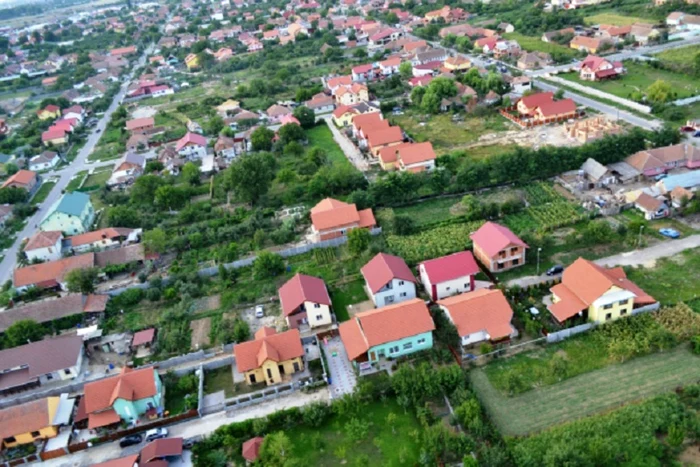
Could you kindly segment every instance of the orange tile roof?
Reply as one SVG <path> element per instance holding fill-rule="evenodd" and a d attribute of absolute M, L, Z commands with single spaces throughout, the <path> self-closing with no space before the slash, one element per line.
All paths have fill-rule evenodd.
<path fill-rule="evenodd" d="M 71 247 L 79 246 L 98 242 L 104 239 L 111 239 L 129 235 L 135 229 L 123 228 L 117 228 L 110 227 L 69 237 L 71 242 Z"/>
<path fill-rule="evenodd" d="M 412 145 L 412 143 L 402 143 L 397 145 L 384 147 L 379 152 L 379 158 L 382 162 L 387 163 L 393 163 L 398 161 L 398 152 L 404 147 Z"/>
<path fill-rule="evenodd" d="M 447 311 L 455 325 L 460 336 L 467 336 L 482 331 L 486 331 L 492 341 L 508 337 L 513 331 L 510 323 L 514 312 L 501 290 L 480 289 L 476 291 L 453 296 L 436 302 Z"/>
<path fill-rule="evenodd" d="M 331 78 L 327 80 L 327 85 L 329 88 L 333 88 L 339 86 L 347 85 L 351 85 L 352 83 L 352 76 L 350 75 L 345 75 L 347 76 L 342 76 Z"/>
<path fill-rule="evenodd" d="M 399 158 L 404 166 L 426 162 L 437 159 L 431 142 L 423 142 L 421 143 L 415 143 L 407 145 L 403 145 L 398 151 Z"/>
<path fill-rule="evenodd" d="M 380 129 L 376 131 L 371 131 L 367 136 L 369 146 L 374 147 L 381 146 L 393 143 L 398 143 L 403 141 L 403 134 L 400 127 L 390 127 L 386 129 Z"/>
<path fill-rule="evenodd" d="M 352 123 L 354 127 L 358 130 L 362 129 L 363 125 L 367 125 L 372 126 L 378 123 L 383 120 L 382 116 L 380 112 L 372 112 L 372 113 L 357 115 L 352 117 Z"/>
<path fill-rule="evenodd" d="M 25 246 L 24 245 L 23 251 L 30 251 L 36 249 L 50 247 L 55 245 L 62 236 L 62 231 L 37 231 L 29 240 Z"/>
<path fill-rule="evenodd" d="M 341 323 L 339 329 L 340 335 L 350 360 L 354 360 L 373 347 L 416 335 L 433 331 L 435 326 L 429 311 L 423 300 L 417 298 L 412 300 L 389 306 L 356 314 L 351 320 Z"/>
<path fill-rule="evenodd" d="M 40 430 L 52 425 L 49 416 L 49 398 L 43 398 L 36 400 L 13 406 L 0 410 L 0 440 L 21 434 Z"/>
<path fill-rule="evenodd" d="M 153 117 L 145 117 L 143 118 L 139 118 L 127 121 L 126 124 L 126 128 L 129 132 L 134 130 L 152 126 L 156 123 Z"/>
<path fill-rule="evenodd" d="M 108 461 L 97 464 L 93 464 L 92 467 L 133 467 L 137 462 L 138 458 L 138 454 L 122 457 Z"/>
<path fill-rule="evenodd" d="M 320 202 L 310 210 L 312 223 L 317 231 L 320 231 L 348 226 L 359 223 L 360 216 L 355 205 L 346 203 L 330 198 L 326 198 Z"/>
<path fill-rule="evenodd" d="M 26 170 L 20 170 L 5 181 L 2 186 L 4 188 L 10 185 L 29 185 L 36 177 L 36 173 L 32 171 Z"/>
<path fill-rule="evenodd" d="M 14 286 L 19 287 L 43 284 L 54 286 L 63 281 L 66 274 L 72 270 L 93 267 L 95 264 L 95 253 L 87 253 L 86 254 L 64 258 L 56 261 L 32 265 L 21 268 L 14 271 Z"/>
<path fill-rule="evenodd" d="M 359 227 L 364 228 L 372 228 L 376 226 L 376 221 L 371 208 L 359 211 L 358 212 L 360 218 L 359 223 Z"/>
<path fill-rule="evenodd" d="M 117 423 L 121 421 L 120 417 L 113 408 L 105 411 L 97 413 L 92 413 L 88 414 L 88 428 L 92 430 L 93 429 L 110 425 Z"/>
<path fill-rule="evenodd" d="M 117 398 L 134 401 L 154 396 L 157 392 L 155 377 L 155 370 L 151 366 L 139 369 L 123 368 L 118 375 L 92 382 L 87 383 L 84 388 L 84 397 L 86 401 L 86 411 L 90 414 L 103 410 L 112 406 Z"/>
<path fill-rule="evenodd" d="M 270 329 L 266 329 L 264 333 L 256 333 L 255 340 L 239 343 L 233 347 L 237 370 L 242 373 L 261 367 L 265 361 L 270 360 L 277 362 L 281 362 L 293 359 L 304 355 L 304 350 L 302 345 L 299 331 L 294 329 L 280 333 L 277 333 Z"/>

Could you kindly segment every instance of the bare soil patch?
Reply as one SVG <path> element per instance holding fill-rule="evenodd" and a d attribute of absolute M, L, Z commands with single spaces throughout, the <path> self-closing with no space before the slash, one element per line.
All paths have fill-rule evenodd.
<path fill-rule="evenodd" d="M 211 322 L 211 317 L 195 320 L 190 323 L 191 335 L 191 348 L 196 350 L 207 347 L 211 344 L 210 338 Z"/>

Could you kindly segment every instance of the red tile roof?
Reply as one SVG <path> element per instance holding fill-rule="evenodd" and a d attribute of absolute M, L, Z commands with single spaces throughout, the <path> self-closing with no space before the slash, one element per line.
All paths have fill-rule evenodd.
<path fill-rule="evenodd" d="M 153 441 L 146 445 L 141 451 L 140 463 L 148 463 L 156 459 L 165 457 L 178 456 L 182 455 L 183 447 L 183 438 L 162 438 Z"/>
<path fill-rule="evenodd" d="M 379 253 L 361 268 L 361 272 L 372 293 L 376 293 L 394 278 L 415 283 L 416 279 L 410 269 L 402 258 L 384 253 Z"/>
<path fill-rule="evenodd" d="M 4 182 L 2 186 L 3 188 L 10 185 L 15 185 L 13 186 L 22 185 L 26 186 L 36 179 L 36 172 L 31 171 L 22 169 L 24 170 L 20 170 L 11 176 Z"/>
<path fill-rule="evenodd" d="M 259 437 L 254 437 L 244 442 L 242 446 L 242 457 L 250 462 L 254 462 L 258 459 L 259 453 L 260 448 L 265 438 Z"/>
<path fill-rule="evenodd" d="M 50 129 L 42 133 L 42 142 L 51 141 L 52 141 L 56 139 L 64 138 L 66 136 L 66 132 L 64 130 L 60 129 Z"/>
<path fill-rule="evenodd" d="M 356 130 L 362 130 L 363 126 L 367 126 L 371 128 L 380 122 L 384 121 L 382 116 L 380 112 L 373 112 L 371 113 L 357 115 L 352 117 L 352 123 Z"/>
<path fill-rule="evenodd" d="M 133 467 L 137 462 L 138 458 L 138 454 L 134 454 L 134 455 L 122 457 L 108 461 L 97 464 L 93 464 L 92 467 Z"/>
<path fill-rule="evenodd" d="M 114 409 L 110 409 L 97 413 L 92 413 L 88 414 L 88 428 L 92 430 L 93 429 L 102 427 L 118 423 L 121 421 L 120 417 Z"/>
<path fill-rule="evenodd" d="M 144 118 L 139 118 L 127 121 L 126 124 L 126 130 L 131 131 L 147 127 L 151 127 L 155 125 L 155 121 L 153 117 L 146 117 Z"/>
<path fill-rule="evenodd" d="M 470 236 L 475 245 L 476 245 L 489 256 L 492 257 L 502 250 L 510 245 L 520 246 L 528 249 L 528 246 L 508 228 L 499 224 L 492 222 L 487 222 Z"/>
<path fill-rule="evenodd" d="M 342 105 L 338 107 L 333 111 L 333 116 L 337 118 L 341 117 L 347 113 L 351 113 L 358 114 L 357 110 L 351 106 L 343 105 Z"/>
<path fill-rule="evenodd" d="M 340 335 L 350 360 L 355 360 L 372 347 L 424 333 L 433 331 L 435 326 L 427 306 L 421 299 L 415 299 L 389 306 L 356 314 L 351 320 L 341 323 L 339 329 Z"/>
<path fill-rule="evenodd" d="M 56 261 L 32 265 L 21 268 L 14 271 L 13 281 L 15 287 L 20 287 L 34 285 L 47 287 L 48 286 L 52 287 L 57 285 L 63 281 L 66 274 L 72 270 L 93 267 L 95 264 L 95 253 L 86 253 L 86 254 L 64 258 Z"/>
<path fill-rule="evenodd" d="M 553 101 L 553 92 L 542 92 L 523 97 L 520 101 L 529 109 L 533 109 L 540 106 L 545 103 Z"/>
<path fill-rule="evenodd" d="M 571 99 L 563 99 L 558 101 L 553 101 L 544 103 L 538 106 L 539 110 L 544 117 L 548 117 L 566 115 L 576 112 L 576 103 Z"/>
<path fill-rule="evenodd" d="M 513 311 L 501 290 L 480 289 L 476 291 L 453 296 L 436 302 L 446 310 L 457 329 L 458 333 L 461 337 L 483 331 L 487 332 L 490 340 L 497 340 L 508 337 L 513 331 L 510 323 L 513 315 Z"/>
<path fill-rule="evenodd" d="M 84 391 L 84 395 L 87 413 L 92 414 L 111 407 L 116 399 L 120 398 L 130 401 L 135 401 L 156 395 L 157 391 L 155 379 L 155 370 L 151 366 L 139 369 L 123 368 L 121 372 L 115 376 L 91 382 L 85 384 Z"/>
<path fill-rule="evenodd" d="M 431 142 L 423 142 L 421 143 L 415 143 L 403 146 L 398 151 L 398 155 L 401 161 L 404 166 L 426 162 L 437 159 Z"/>
<path fill-rule="evenodd" d="M 176 151 L 179 151 L 186 146 L 190 144 L 206 147 L 206 138 L 203 136 L 195 133 L 187 132 L 181 139 L 177 141 L 176 146 Z"/>
<path fill-rule="evenodd" d="M 255 339 L 235 345 L 233 350 L 236 362 L 237 370 L 242 373 L 258 368 L 267 360 L 271 360 L 275 362 L 280 362 L 303 356 L 304 351 L 298 329 L 294 329 L 280 333 L 276 333 L 272 328 L 263 328 L 256 333 Z"/>
<path fill-rule="evenodd" d="M 132 344 L 131 342 L 132 347 L 152 343 L 155 336 L 155 328 L 149 328 L 135 333 L 132 338 Z"/>
<path fill-rule="evenodd" d="M 398 143 L 403 141 L 403 134 L 400 127 L 391 127 L 384 129 L 380 129 L 366 133 L 368 141 L 368 145 L 371 147 L 381 146 L 393 143 Z"/>
<path fill-rule="evenodd" d="M 457 279 L 462 277 L 474 275 L 479 272 L 479 268 L 471 251 L 465 251 L 457 253 L 426 261 L 421 264 L 425 271 L 429 279 L 431 284 L 436 284 Z"/>
<path fill-rule="evenodd" d="M 113 239 L 129 235 L 135 229 L 125 228 L 117 228 L 109 227 L 69 237 L 72 247 L 95 243 L 107 239 Z"/>
<path fill-rule="evenodd" d="M 49 410 L 49 402 L 48 398 L 40 399 L 8 407 L 0 410 L 0 440 L 23 434 L 41 430 L 52 425 Z"/>
<path fill-rule="evenodd" d="M 359 227 L 373 227 L 376 223 L 371 209 L 367 209 L 362 211 L 358 211 L 355 205 L 346 203 L 330 198 L 326 198 L 313 207 L 310 211 L 312 223 L 317 231 L 321 231 L 339 228 L 358 224 Z"/>
<path fill-rule="evenodd" d="M 282 286 L 278 291 L 283 312 L 285 316 L 288 316 L 298 309 L 305 302 L 309 302 L 327 305 L 331 306 L 331 301 L 325 284 L 323 280 L 319 278 L 302 274 L 297 274 Z"/>

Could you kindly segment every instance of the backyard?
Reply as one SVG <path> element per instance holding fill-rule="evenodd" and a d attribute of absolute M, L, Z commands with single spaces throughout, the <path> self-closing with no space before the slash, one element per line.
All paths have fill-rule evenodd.
<path fill-rule="evenodd" d="M 352 165 L 342 150 L 333 138 L 331 131 L 328 127 L 325 122 L 321 122 L 311 129 L 306 130 L 306 134 L 308 141 L 308 149 L 318 147 L 326 151 L 329 162 L 334 165 L 352 167 Z"/>
<path fill-rule="evenodd" d="M 211 394 L 223 390 L 226 398 L 234 397 L 235 390 L 233 382 L 232 368 L 229 364 L 225 366 L 217 369 L 205 371 L 204 380 L 204 394 Z"/>
<path fill-rule="evenodd" d="M 52 190 L 56 183 L 55 181 L 45 181 L 35 193 L 32 199 L 32 203 L 39 204 L 43 202 L 48 196 L 51 190 Z"/>
<path fill-rule="evenodd" d="M 348 320 L 349 318 L 348 306 L 368 300 L 364 286 L 365 284 L 363 279 L 359 279 L 340 285 L 334 286 L 330 288 L 330 296 L 337 321 L 340 322 Z"/>

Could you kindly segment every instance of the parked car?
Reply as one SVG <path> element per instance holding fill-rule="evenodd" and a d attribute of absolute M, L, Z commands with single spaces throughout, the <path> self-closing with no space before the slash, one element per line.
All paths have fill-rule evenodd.
<path fill-rule="evenodd" d="M 121 439 L 120 438 L 119 444 L 121 448 L 123 448 L 141 443 L 143 439 L 141 434 L 132 434 L 134 435 L 129 435 Z"/>
<path fill-rule="evenodd" d="M 159 439 L 167 437 L 169 431 L 165 428 L 156 428 L 154 429 L 148 430 L 146 433 L 146 441 L 149 442 Z"/>
<path fill-rule="evenodd" d="M 547 270 L 546 275 L 549 276 L 553 276 L 562 273 L 564 269 L 562 265 L 556 265 Z"/>
<path fill-rule="evenodd" d="M 655 181 L 659 181 L 667 177 L 669 175 L 665 173 L 663 173 L 655 176 L 654 179 Z"/>
<path fill-rule="evenodd" d="M 255 308 L 255 316 L 256 318 L 260 318 L 264 317 L 264 309 L 263 305 L 257 305 Z"/>
<path fill-rule="evenodd" d="M 676 230 L 671 228 L 663 228 L 659 230 L 659 233 L 664 236 L 670 238 L 675 239 L 680 237 L 680 233 Z"/>

